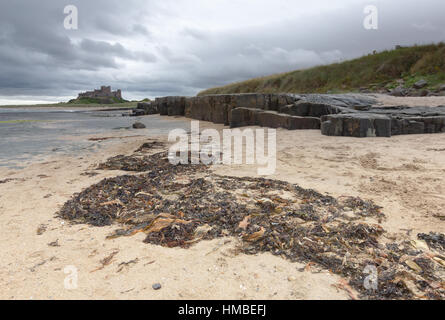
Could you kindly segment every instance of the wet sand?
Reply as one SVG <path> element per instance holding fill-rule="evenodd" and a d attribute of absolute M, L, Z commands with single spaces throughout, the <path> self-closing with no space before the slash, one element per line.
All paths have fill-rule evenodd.
<path fill-rule="evenodd" d="M 326 271 L 307 268 L 303 264 L 290 262 L 270 254 L 247 256 L 234 250 L 238 240 L 231 238 L 201 242 L 189 249 L 169 249 L 143 243 L 144 235 L 140 234 L 127 238 L 104 240 L 116 227 L 97 228 L 84 225 L 74 225 L 54 217 L 56 212 L 75 193 L 105 178 L 128 173 L 98 170 L 96 176 L 82 175 L 110 157 L 120 154 L 132 154 L 146 139 L 142 137 L 107 140 L 107 145 L 100 152 L 71 156 L 49 156 L 45 162 L 33 164 L 22 170 L 0 169 L 0 180 L 13 179 L 0 184 L 0 271 L 1 299 L 349 299 L 352 295 L 340 287 L 344 280 Z M 268 178 L 284 180 L 334 196 L 357 196 L 374 201 L 383 207 L 388 219 L 381 224 L 389 232 L 384 236 L 389 240 L 416 239 L 418 232 L 445 232 L 444 206 L 445 141 L 442 134 L 360 139 L 344 137 L 325 137 L 317 130 L 291 131 L 277 130 L 278 159 L 276 174 Z M 256 166 L 214 167 L 216 173 L 237 176 L 257 176 Z M 73 291 L 64 288 L 65 271 L 66 266 L 75 266 L 78 271 L 78 288 Z M 201 123 L 201 127 L 224 128 L 210 123 Z M 152 288 L 153 283 L 160 283 L 163 289 L 156 291 Z M 158 140 L 165 141 L 166 137 L 159 136 Z"/>

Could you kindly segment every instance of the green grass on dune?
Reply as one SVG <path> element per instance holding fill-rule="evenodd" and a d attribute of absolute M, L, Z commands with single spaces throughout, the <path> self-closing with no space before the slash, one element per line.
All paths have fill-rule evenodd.
<path fill-rule="evenodd" d="M 116 97 L 96 98 L 88 98 L 84 97 L 86 98 L 80 98 L 71 100 L 67 103 L 72 104 L 120 104 L 130 102 L 123 99 L 115 98 Z"/>
<path fill-rule="evenodd" d="M 376 90 L 382 88 L 393 88 L 398 85 L 396 80 L 405 79 L 405 86 L 408 87 L 420 79 L 428 80 L 428 89 L 435 89 L 440 85 L 445 83 L 445 43 L 429 45 L 415 46 L 385 51 L 375 54 L 371 54 L 357 59 L 329 65 L 300 70 L 252 79 L 202 91 L 198 95 L 260 92 L 265 93 L 277 93 L 281 92 L 302 93 L 353 92 L 365 87 L 371 90 Z"/>

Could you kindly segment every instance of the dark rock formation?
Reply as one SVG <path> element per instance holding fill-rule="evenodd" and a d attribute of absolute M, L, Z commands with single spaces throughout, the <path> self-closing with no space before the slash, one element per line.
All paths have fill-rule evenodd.
<path fill-rule="evenodd" d="M 402 87 L 404 86 L 400 86 L 396 87 L 396 88 L 392 90 L 390 94 L 393 96 L 400 97 L 406 96 L 408 92 L 407 91 L 407 90 Z"/>
<path fill-rule="evenodd" d="M 130 116 L 134 117 L 147 115 L 148 114 L 145 110 L 141 109 L 134 109 L 130 115 Z M 122 115 L 126 116 L 128 115 L 124 114 Z"/>
<path fill-rule="evenodd" d="M 274 128 L 284 128 L 289 130 L 306 129 L 320 129 L 320 119 L 315 117 L 301 117 L 283 113 L 279 113 L 275 111 L 266 111 L 261 109 L 241 108 L 234 108 L 231 113 L 230 127 L 233 128 L 258 125 L 258 126 Z"/>
<path fill-rule="evenodd" d="M 419 96 L 424 97 L 428 96 L 428 95 L 430 92 L 428 90 L 424 89 L 423 91 L 422 89 L 419 93 Z"/>
<path fill-rule="evenodd" d="M 178 97 L 174 96 L 176 97 L 170 97 L 156 98 L 156 99 L 152 104 L 153 108 L 158 111 L 161 115 L 176 116 L 184 116 L 185 112 L 185 102 L 186 98 L 184 97 Z"/>
<path fill-rule="evenodd" d="M 315 129 L 320 129 L 321 125 L 320 119 L 319 118 L 311 117 L 307 117 L 289 116 L 287 120 L 287 125 L 286 129 L 291 130 Z"/>
<path fill-rule="evenodd" d="M 305 102 L 301 101 L 303 102 L 298 102 L 292 105 L 285 106 L 280 108 L 280 112 L 296 116 L 305 117 L 317 117 L 319 118 L 324 115 L 333 114 L 341 112 L 341 107 L 339 107 L 332 105 L 317 103 Z"/>
<path fill-rule="evenodd" d="M 373 107 L 366 111 L 358 113 L 333 115 L 322 117 L 322 133 L 326 135 L 354 136 L 359 137 L 368 137 L 372 136 L 383 137 L 389 137 L 394 135 L 413 134 L 438 133 L 445 132 L 445 106 L 435 107 L 402 107 Z M 346 128 L 355 128 L 359 123 L 359 129 L 353 129 L 343 130 Z M 370 122 L 362 120 L 367 118 Z M 389 128 L 386 121 L 389 120 Z"/>
<path fill-rule="evenodd" d="M 145 129 L 146 127 L 145 125 L 139 122 L 135 122 L 137 123 L 134 123 L 132 127 L 135 129 Z"/>
<path fill-rule="evenodd" d="M 233 110 L 238 108 L 251 109 L 256 109 L 269 111 L 278 111 L 280 106 L 295 102 L 296 98 L 291 95 L 277 94 L 238 94 L 234 95 L 213 95 L 198 97 L 186 98 L 185 116 L 196 120 L 209 121 L 216 123 L 228 125 L 232 123 Z M 235 116 L 239 116 L 246 110 L 238 110 Z M 235 119 L 232 124 L 239 127 L 239 120 Z"/>
<path fill-rule="evenodd" d="M 366 137 L 389 137 L 393 135 L 408 134 L 433 133 L 445 132 L 445 106 L 432 108 L 426 107 L 378 107 L 375 99 L 369 96 L 361 94 L 304 94 L 300 95 L 288 94 L 235 94 L 231 95 L 213 95 L 194 97 L 168 97 L 158 98 L 150 104 L 140 104 L 138 108 L 148 114 L 158 113 L 171 116 L 185 116 L 192 119 L 229 125 L 233 128 L 248 126 L 258 126 L 274 128 L 284 128 L 289 130 L 308 129 L 320 129 L 324 135 L 337 136 Z M 406 90 L 400 93 L 406 95 Z"/>
<path fill-rule="evenodd" d="M 263 127 L 276 128 L 286 128 L 287 126 L 287 120 L 290 116 L 285 114 L 281 114 L 275 111 L 266 111 L 258 113 L 258 121 L 259 125 Z"/>
<path fill-rule="evenodd" d="M 421 89 L 427 86 L 428 84 L 428 82 L 422 79 L 423 80 L 417 81 L 419 82 L 414 83 L 413 88 L 417 89 Z"/>
<path fill-rule="evenodd" d="M 355 113 L 349 113 L 347 114 L 339 114 L 323 116 L 321 128 L 322 134 L 330 136 L 340 136 L 363 137 L 391 137 L 391 119 L 387 116 L 375 114 Z"/>
<path fill-rule="evenodd" d="M 258 124 L 263 127 L 278 128 L 284 128 L 289 130 L 306 129 L 320 129 L 320 119 L 313 117 L 304 117 L 294 116 L 287 114 L 280 113 L 273 111 L 266 111 L 258 113 Z"/>
<path fill-rule="evenodd" d="M 254 126 L 259 124 L 258 118 L 258 114 L 264 110 L 259 109 L 243 108 L 236 108 L 232 110 L 231 115 L 230 127 L 233 128 L 243 127 L 248 126 Z"/>
<path fill-rule="evenodd" d="M 157 107 L 154 103 L 148 102 L 140 102 L 142 103 L 138 103 L 137 108 L 134 112 L 136 113 L 140 113 L 142 111 L 145 115 L 149 115 L 158 114 L 159 112 Z"/>

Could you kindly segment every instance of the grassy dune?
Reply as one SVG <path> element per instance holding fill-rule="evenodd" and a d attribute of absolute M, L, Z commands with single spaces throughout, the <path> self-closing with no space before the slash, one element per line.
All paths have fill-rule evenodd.
<path fill-rule="evenodd" d="M 383 88 L 391 89 L 398 86 L 396 80 L 405 79 L 405 86 L 409 87 L 421 78 L 428 81 L 428 89 L 435 89 L 441 84 L 445 84 L 445 43 L 429 45 L 408 47 L 372 54 L 356 59 L 339 63 L 279 74 L 244 81 L 202 91 L 197 95 L 239 93 L 250 93 L 254 92 L 271 93 L 287 92 L 292 93 L 306 93 L 349 92 L 357 91 L 361 88 L 367 88 L 373 92 Z"/>

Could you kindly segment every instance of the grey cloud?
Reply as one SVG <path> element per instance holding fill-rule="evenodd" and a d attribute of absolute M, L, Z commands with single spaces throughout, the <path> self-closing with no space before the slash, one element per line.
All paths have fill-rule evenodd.
<path fill-rule="evenodd" d="M 107 56 L 113 57 L 117 57 L 130 60 L 141 60 L 147 62 L 155 62 L 157 59 L 155 55 L 147 52 L 139 51 L 135 51 L 127 50 L 122 44 L 118 43 L 112 44 L 105 41 L 96 41 L 89 39 L 83 39 L 79 45 L 85 54 L 93 55 L 100 58 L 98 59 L 100 60 Z M 95 61 L 97 65 L 101 61 Z M 115 67 L 118 66 L 115 64 L 111 64 Z"/>
<path fill-rule="evenodd" d="M 0 2 L 0 96 L 56 96 L 75 95 L 77 91 L 89 89 L 105 84 L 122 89 L 127 98 L 182 94 L 193 95 L 202 89 L 255 77 L 349 59 L 377 50 L 387 49 L 396 46 L 437 42 L 445 39 L 445 22 L 442 17 L 445 7 L 443 0 L 427 0 L 420 3 L 414 0 L 376 1 L 379 11 L 379 29 L 371 31 L 363 29 L 363 8 L 370 0 L 343 0 L 339 1 L 315 0 L 311 3 L 293 2 L 257 0 L 254 7 L 235 1 L 227 1 L 222 5 L 202 0 L 191 3 L 186 0 L 125 0 L 69 0 L 79 8 L 79 30 L 64 30 L 63 25 L 65 2 L 49 0 L 15 0 Z M 257 9 L 263 6 L 271 9 L 260 16 Z"/>
<path fill-rule="evenodd" d="M 189 27 L 185 27 L 181 32 L 181 34 L 187 37 L 191 37 L 201 41 L 204 40 L 208 39 L 210 35 L 203 30 L 195 28 Z"/>
<path fill-rule="evenodd" d="M 138 34 L 150 38 L 151 34 L 147 27 L 139 23 L 134 23 L 130 21 L 125 24 L 117 17 L 108 15 L 103 16 L 98 16 L 92 25 L 97 31 L 101 31 L 109 34 L 113 36 L 119 35 L 122 36 L 133 36 Z M 87 27 L 89 26 L 87 23 Z"/>
<path fill-rule="evenodd" d="M 151 34 L 149 30 L 143 25 L 138 23 L 137 23 L 132 26 L 132 32 L 138 34 L 140 34 L 146 37 L 151 36 Z"/>
<path fill-rule="evenodd" d="M 96 41 L 89 39 L 83 39 L 80 44 L 80 48 L 88 52 L 92 52 L 106 54 L 115 54 L 119 56 L 128 56 L 129 52 L 119 43 L 111 44 L 104 41 Z"/>

